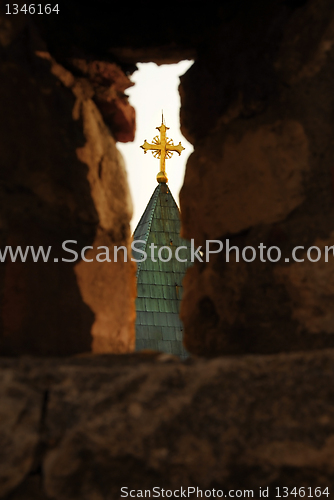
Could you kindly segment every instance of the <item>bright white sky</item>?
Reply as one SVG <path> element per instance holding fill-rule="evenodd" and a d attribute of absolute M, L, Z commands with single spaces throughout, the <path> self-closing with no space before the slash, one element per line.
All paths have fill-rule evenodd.
<path fill-rule="evenodd" d="M 129 102 L 136 108 L 137 128 L 135 141 L 131 143 L 118 143 L 117 146 L 125 160 L 134 208 L 133 218 L 131 222 L 131 228 L 133 232 L 157 184 L 156 176 L 160 169 L 159 159 L 154 158 L 151 152 L 145 153 L 140 147 L 146 139 L 149 143 L 160 132 L 155 128 L 161 125 L 161 115 L 163 110 L 165 125 L 170 128 L 167 132 L 167 137 L 173 139 L 175 145 L 181 142 L 185 149 L 180 156 L 175 152 L 171 159 L 166 159 L 166 172 L 169 180 L 168 184 L 177 203 L 179 204 L 179 192 L 183 183 L 186 161 L 193 148 L 181 134 L 179 124 L 180 99 L 178 94 L 179 78 L 192 65 L 193 61 L 182 61 L 177 64 L 158 66 L 154 63 L 138 63 L 138 70 L 130 78 L 136 84 L 125 91 L 130 97 Z"/>

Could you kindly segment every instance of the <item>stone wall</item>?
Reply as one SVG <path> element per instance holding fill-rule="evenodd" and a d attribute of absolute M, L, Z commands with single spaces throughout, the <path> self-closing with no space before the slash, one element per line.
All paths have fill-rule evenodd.
<path fill-rule="evenodd" d="M 211 257 L 209 263 L 197 263 L 187 274 L 182 312 L 187 349 L 195 354 L 264 353 L 310 349 L 334 346 L 333 285 L 334 262 L 333 256 L 325 263 L 324 247 L 334 244 L 333 163 L 334 148 L 333 144 L 334 26 L 334 10 L 332 1 L 316 0 L 305 3 L 292 12 L 285 3 L 269 3 L 258 17 L 250 8 L 249 17 L 240 14 L 231 21 L 222 23 L 221 30 L 214 34 L 200 53 L 195 63 L 181 79 L 181 119 L 183 134 L 194 143 L 195 150 L 188 161 L 184 185 L 181 192 L 183 236 L 203 246 L 208 239 L 218 240 L 241 249 L 249 245 L 257 249 L 257 258 L 253 263 L 236 262 L 236 251 L 231 252 L 230 262 L 226 262 L 226 251 Z M 282 258 L 276 263 L 261 261 L 258 247 L 261 243 L 267 248 L 275 246 L 281 250 Z M 308 262 L 306 250 L 315 245 L 322 249 L 322 258 L 317 262 Z M 304 246 L 297 253 L 297 259 L 304 259 L 303 263 L 292 262 L 292 249 L 297 246 Z M 276 258 L 277 252 L 273 249 L 272 258 Z"/>
<path fill-rule="evenodd" d="M 1 394 L 0 423 L 0 497 L 9 500 L 87 500 L 120 498 L 121 488 L 151 490 L 155 487 L 170 489 L 197 487 L 204 490 L 254 490 L 254 499 L 259 499 L 259 489 L 269 487 L 269 498 L 276 498 L 277 487 L 300 488 L 326 488 L 333 492 L 334 350 L 313 353 L 235 358 L 219 358 L 210 361 L 194 360 L 183 363 L 169 355 L 144 355 L 100 356 L 63 360 L 42 360 L 0 361 Z"/>
<path fill-rule="evenodd" d="M 1 250 L 7 245 L 21 246 L 24 251 L 29 246 L 52 248 L 49 262 L 34 262 L 29 256 L 26 263 L 7 261 L 1 265 L 0 278 L 1 301 L 0 350 L 1 355 L 66 355 L 83 352 L 128 352 L 134 349 L 134 325 L 135 269 L 131 263 L 85 262 L 79 258 L 76 262 L 63 262 L 61 258 L 74 259 L 73 255 L 62 250 L 64 240 L 73 240 L 67 247 L 80 252 L 84 246 L 93 247 L 86 252 L 88 260 L 99 246 L 107 247 L 113 256 L 113 245 L 130 245 L 130 221 L 132 209 L 124 162 L 116 146 L 116 140 L 133 140 L 135 125 L 134 110 L 128 103 L 123 90 L 133 84 L 115 63 L 94 61 L 88 64 L 77 58 L 67 63 L 75 71 L 75 75 L 53 58 L 33 25 L 29 25 L 23 16 L 2 16 L 1 110 L 0 130 L 1 182 L 1 230 L 0 234 Z"/>

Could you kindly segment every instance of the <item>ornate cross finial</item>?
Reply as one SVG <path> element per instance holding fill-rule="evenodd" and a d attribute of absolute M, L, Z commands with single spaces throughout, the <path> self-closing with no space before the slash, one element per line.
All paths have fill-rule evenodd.
<path fill-rule="evenodd" d="M 160 127 L 155 127 L 160 131 L 160 136 L 155 136 L 152 141 L 153 144 L 149 144 L 145 139 L 143 146 L 139 146 L 144 150 L 145 155 L 149 149 L 151 150 L 154 157 L 160 159 L 160 171 L 157 175 L 157 179 L 158 183 L 167 183 L 168 180 L 165 169 L 165 159 L 172 158 L 173 152 L 177 152 L 180 155 L 185 148 L 181 145 L 180 141 L 178 145 L 174 145 L 173 140 L 166 137 L 166 132 L 169 128 L 164 123 L 162 114 L 162 122 Z"/>

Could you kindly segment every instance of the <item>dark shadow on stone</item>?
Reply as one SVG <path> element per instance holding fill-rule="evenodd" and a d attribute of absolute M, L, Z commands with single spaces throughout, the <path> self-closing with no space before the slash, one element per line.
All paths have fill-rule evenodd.
<path fill-rule="evenodd" d="M 87 178 L 87 166 L 76 158 L 76 149 L 84 146 L 86 141 L 82 129 L 82 123 L 73 119 L 74 96 L 71 91 L 63 86 L 50 72 L 49 62 L 41 59 L 35 55 L 35 41 L 27 26 L 12 44 L 1 53 L 0 86 L 3 118 L 0 122 L 0 154 L 1 160 L 0 183 L 0 246 L 3 251 L 8 244 L 15 249 L 19 244 L 25 252 L 26 246 L 45 247 L 52 246 L 50 262 L 33 262 L 31 256 L 24 262 L 10 262 L 8 258 L 0 266 L 0 294 L 1 300 L 0 351 L 1 355 L 67 355 L 91 350 L 91 327 L 95 317 L 89 308 L 83 303 L 74 271 L 74 263 L 61 262 L 61 258 L 73 258 L 73 254 L 65 253 L 61 243 L 67 239 L 77 240 L 77 248 L 92 244 L 95 236 L 98 219 Z"/>

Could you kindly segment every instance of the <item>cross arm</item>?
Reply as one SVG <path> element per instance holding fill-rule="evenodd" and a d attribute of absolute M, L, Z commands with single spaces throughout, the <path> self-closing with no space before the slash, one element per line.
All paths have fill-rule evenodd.
<path fill-rule="evenodd" d="M 139 146 L 143 149 L 145 154 L 148 150 L 159 150 L 161 149 L 161 145 L 157 144 L 150 144 L 145 140 L 143 145 Z"/>
<path fill-rule="evenodd" d="M 178 145 L 167 145 L 166 148 L 169 151 L 174 151 L 181 155 L 181 152 L 185 149 L 181 144 L 181 142 L 180 141 Z"/>

